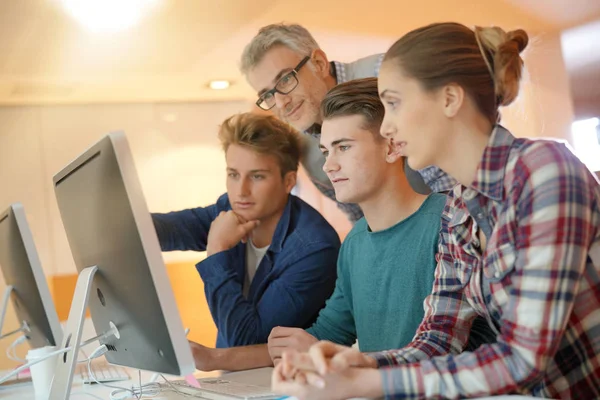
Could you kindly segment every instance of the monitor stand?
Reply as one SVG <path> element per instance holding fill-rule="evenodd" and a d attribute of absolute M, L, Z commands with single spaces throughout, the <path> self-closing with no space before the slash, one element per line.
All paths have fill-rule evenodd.
<path fill-rule="evenodd" d="M 23 326 L 20 328 L 11 332 L 5 334 L 1 334 L 3 330 L 4 323 L 6 314 L 8 309 L 10 296 L 13 290 L 13 286 L 9 285 L 5 288 L 4 294 L 2 298 L 2 303 L 0 307 L 0 339 L 3 339 L 19 332 L 25 331 Z M 5 388 L 11 386 L 27 384 L 31 384 L 31 376 L 21 377 L 17 376 L 15 379 L 12 379 L 0 384 L 0 388 Z"/>
<path fill-rule="evenodd" d="M 25 321 L 23 321 L 21 327 L 13 331 L 9 332 L 5 334 L 1 334 L 4 324 L 5 318 L 8 308 L 9 301 L 11 293 L 14 291 L 14 287 L 10 285 L 5 288 L 5 291 L 3 297 L 0 312 L 0 340 L 20 332 L 29 333 L 29 327 Z"/>
<path fill-rule="evenodd" d="M 2 300 L 2 303 L 0 311 L 0 339 L 2 339 L 14 333 L 14 332 L 7 334 L 6 335 L 2 334 L 4 323 L 5 318 L 8 307 L 10 296 L 13 290 L 13 286 L 9 285 L 7 286 L 6 286 Z"/>
<path fill-rule="evenodd" d="M 88 305 L 90 292 L 95 274 L 98 270 L 98 266 L 92 266 L 84 269 L 79 273 L 77 282 L 72 302 L 61 345 L 59 349 L 63 349 L 71 347 L 71 350 L 59 355 L 50 389 L 49 399 L 56 400 L 69 400 L 75 367 L 81 345 L 81 341 L 85 314 Z"/>

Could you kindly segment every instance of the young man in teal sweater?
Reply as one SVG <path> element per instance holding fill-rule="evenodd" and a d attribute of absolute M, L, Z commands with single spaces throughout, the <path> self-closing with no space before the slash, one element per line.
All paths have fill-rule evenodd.
<path fill-rule="evenodd" d="M 324 169 L 332 183 L 339 201 L 359 204 L 364 213 L 343 242 L 338 259 L 338 276 L 334 293 L 320 313 L 315 323 L 308 329 L 277 327 L 271 331 L 267 346 L 263 345 L 223 349 L 196 348 L 194 352 L 198 368 L 206 370 L 217 369 L 238 370 L 270 365 L 277 362 L 283 351 L 292 348 L 303 352 L 319 340 L 328 340 L 339 344 L 350 345 L 357 341 L 361 351 L 369 352 L 403 347 L 412 340 L 424 314 L 423 301 L 432 289 L 441 216 L 446 197 L 441 194 L 419 194 L 409 184 L 404 166 L 405 160 L 401 157 L 395 144 L 378 135 L 385 110 L 379 98 L 375 77 L 340 84 L 329 91 L 321 106 L 324 121 L 320 141 L 320 147 L 326 159 Z M 483 325 L 481 332 L 472 332 L 469 347 L 475 347 L 492 339 Z"/>
<path fill-rule="evenodd" d="M 384 110 L 378 95 L 376 78 L 368 78 L 338 85 L 328 93 L 322 104 L 323 123 L 320 146 L 325 158 L 324 170 L 332 182 L 338 201 L 359 204 L 364 214 L 346 237 L 338 257 L 338 276 L 334 292 L 314 324 L 308 330 L 277 327 L 270 333 L 268 345 L 272 359 L 276 360 L 285 348 L 306 349 L 318 340 L 328 340 L 339 344 L 352 345 L 357 339 L 360 351 L 371 352 L 403 346 L 411 341 L 423 317 L 423 300 L 431 291 L 436 263 L 435 258 L 441 215 L 446 196 L 439 194 L 422 195 L 414 191 L 410 185 L 405 174 L 404 161 L 395 145 L 382 137 L 379 132 Z"/>

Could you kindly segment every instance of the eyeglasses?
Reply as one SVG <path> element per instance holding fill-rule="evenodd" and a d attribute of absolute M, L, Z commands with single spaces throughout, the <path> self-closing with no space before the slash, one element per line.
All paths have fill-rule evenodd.
<path fill-rule="evenodd" d="M 259 98 L 256 102 L 257 106 L 264 110 L 269 110 L 275 106 L 276 102 L 275 97 L 275 93 L 279 93 L 285 95 L 293 91 L 297 86 L 299 82 L 297 76 L 300 69 L 310 60 L 310 56 L 305 56 L 294 69 L 280 78 L 275 85 L 274 88 L 261 94 Z"/>

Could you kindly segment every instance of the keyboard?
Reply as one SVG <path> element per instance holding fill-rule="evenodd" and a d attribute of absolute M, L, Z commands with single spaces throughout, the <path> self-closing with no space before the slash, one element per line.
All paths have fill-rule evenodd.
<path fill-rule="evenodd" d="M 131 379 L 124 368 L 120 367 L 114 366 L 103 360 L 92 362 L 91 367 L 92 372 L 97 381 L 103 383 L 122 381 Z M 77 365 L 76 374 L 84 384 L 92 384 L 97 382 L 90 377 L 88 372 L 87 363 L 82 363 Z"/>
<path fill-rule="evenodd" d="M 206 378 L 197 380 L 202 388 L 198 388 L 190 385 L 184 380 L 179 380 L 169 381 L 178 391 L 184 394 L 194 396 L 205 399 L 218 400 L 266 400 L 277 399 L 282 397 L 271 392 L 269 388 L 262 386 L 252 385 L 219 378 Z M 160 385 L 166 388 L 170 387 L 168 383 Z"/>

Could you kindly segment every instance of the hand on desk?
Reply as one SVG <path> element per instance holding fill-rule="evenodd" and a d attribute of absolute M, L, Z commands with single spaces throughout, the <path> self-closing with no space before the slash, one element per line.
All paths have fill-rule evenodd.
<path fill-rule="evenodd" d="M 295 350 L 299 352 L 307 352 L 312 345 L 318 342 L 318 340 L 303 329 L 298 328 L 278 327 L 274 327 L 271 332 L 268 339 L 268 346 L 269 354 L 274 365 L 277 365 L 281 360 L 282 353 L 286 350 Z"/>
<path fill-rule="evenodd" d="M 195 342 L 189 341 L 190 346 L 194 360 L 196 369 L 203 371 L 212 371 L 216 369 L 215 365 L 216 353 L 217 349 L 209 348 Z"/>
<path fill-rule="evenodd" d="M 274 369 L 272 379 L 272 388 L 274 392 L 294 396 L 301 400 L 306 399 L 345 399 L 355 397 L 379 397 L 383 395 L 381 378 L 374 359 L 361 353 L 355 349 L 337 345 L 330 342 L 320 342 L 310 348 L 309 353 L 300 353 L 294 350 L 284 351 L 282 360 Z"/>

